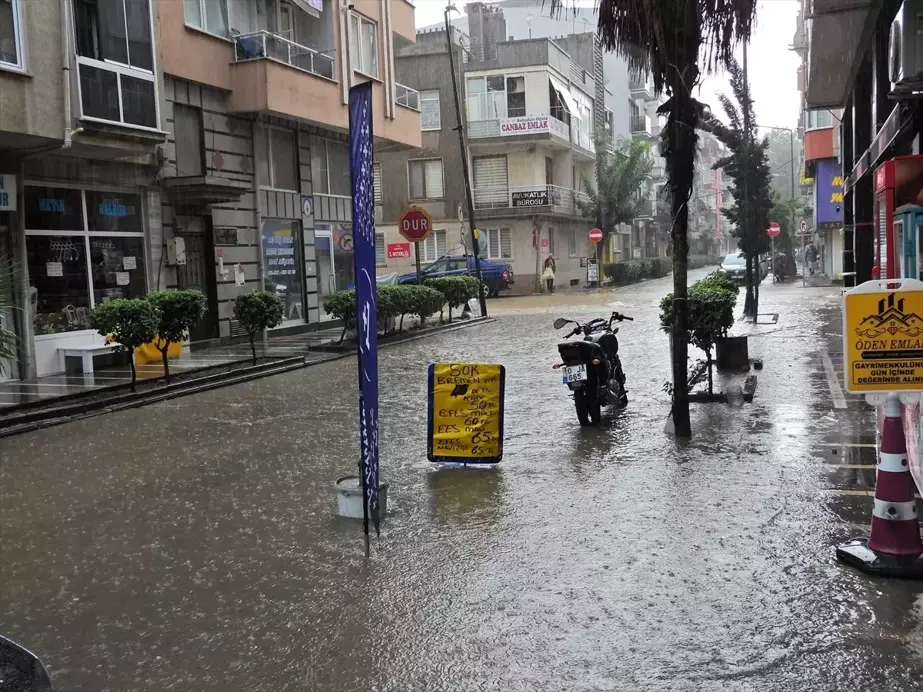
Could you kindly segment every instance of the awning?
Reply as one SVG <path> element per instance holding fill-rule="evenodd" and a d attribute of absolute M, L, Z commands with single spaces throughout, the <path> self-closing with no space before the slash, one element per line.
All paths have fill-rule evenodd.
<path fill-rule="evenodd" d="M 292 2 L 304 12 L 316 18 L 320 18 L 320 13 L 323 9 L 324 0 L 292 0 Z"/>
<path fill-rule="evenodd" d="M 552 86 L 558 94 L 566 110 L 574 117 L 580 117 L 580 111 L 575 101 L 571 95 L 568 86 L 554 76 L 549 74 Z"/>
<path fill-rule="evenodd" d="M 806 102 L 808 108 L 836 108 L 845 106 L 851 91 L 856 72 L 869 44 L 882 2 L 874 0 L 815 0 L 813 13 L 807 17 L 811 22 L 808 61 L 808 72 Z"/>

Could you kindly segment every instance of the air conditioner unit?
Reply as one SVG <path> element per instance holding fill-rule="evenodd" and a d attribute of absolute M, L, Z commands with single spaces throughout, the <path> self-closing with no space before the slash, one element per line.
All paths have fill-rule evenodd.
<path fill-rule="evenodd" d="M 891 96 L 898 98 L 905 97 L 923 92 L 923 0 L 905 0 L 891 26 L 889 49 L 889 73 L 891 84 Z"/>

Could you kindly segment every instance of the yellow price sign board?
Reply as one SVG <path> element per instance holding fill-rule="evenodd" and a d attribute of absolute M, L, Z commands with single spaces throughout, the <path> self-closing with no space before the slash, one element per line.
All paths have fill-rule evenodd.
<path fill-rule="evenodd" d="M 884 281 L 868 281 L 847 292 L 844 297 L 844 378 L 846 391 L 856 393 L 908 391 L 923 391 L 923 282 L 909 279 Z"/>
<path fill-rule="evenodd" d="M 498 463 L 503 457 L 503 420 L 505 385 L 505 369 L 502 365 L 486 364 L 437 363 L 430 365 L 428 375 L 428 425 L 427 435 L 428 459 L 433 462 Z"/>

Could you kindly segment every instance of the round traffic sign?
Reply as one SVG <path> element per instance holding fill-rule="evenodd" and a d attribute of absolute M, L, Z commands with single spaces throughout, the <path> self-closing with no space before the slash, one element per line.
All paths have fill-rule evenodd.
<path fill-rule="evenodd" d="M 603 237 L 603 231 L 597 228 L 593 228 L 589 233 L 589 238 L 593 243 L 597 243 L 601 241 Z"/>
<path fill-rule="evenodd" d="M 806 219 L 802 219 L 800 223 L 800 229 L 802 233 L 806 233 L 808 225 Z"/>
<path fill-rule="evenodd" d="M 400 216 L 398 220 L 398 229 L 401 235 L 410 242 L 420 242 L 426 240 L 432 232 L 433 219 L 429 212 L 423 208 L 411 206 L 405 210 Z"/>
<path fill-rule="evenodd" d="M 780 234 L 781 230 L 779 224 L 775 222 L 771 222 L 767 233 L 770 238 L 775 238 Z"/>

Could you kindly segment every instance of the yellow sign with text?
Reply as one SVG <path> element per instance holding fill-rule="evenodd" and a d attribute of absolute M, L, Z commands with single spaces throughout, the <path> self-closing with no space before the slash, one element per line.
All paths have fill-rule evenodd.
<path fill-rule="evenodd" d="M 846 390 L 855 393 L 907 391 L 923 391 L 923 282 L 904 279 L 893 281 L 869 281 L 845 293 L 844 314 L 844 377 Z"/>
<path fill-rule="evenodd" d="M 488 364 L 437 363 L 429 366 L 428 407 L 428 459 L 435 462 L 496 463 L 502 459 L 503 447 L 503 424 L 505 369 L 502 365 Z"/>

